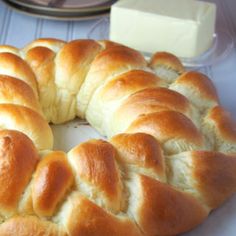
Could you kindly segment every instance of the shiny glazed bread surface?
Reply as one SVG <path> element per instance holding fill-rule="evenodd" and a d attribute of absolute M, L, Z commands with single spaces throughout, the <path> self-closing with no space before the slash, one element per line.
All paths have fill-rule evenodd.
<path fill-rule="evenodd" d="M 68 43 L 54 39 L 39 39 L 20 49 L 9 46 L 0 46 L 0 183 L 0 235 L 18 236 L 67 235 L 77 236 L 92 235 L 144 235 L 151 236 L 176 235 L 192 229 L 203 221 L 211 211 L 219 206 L 236 191 L 236 124 L 227 111 L 220 105 L 216 89 L 208 77 L 198 72 L 185 70 L 178 58 L 166 52 L 157 52 L 148 63 L 140 53 L 130 48 L 109 41 L 75 40 Z M 75 147 L 67 153 L 52 150 L 53 138 L 48 122 L 61 124 L 77 117 L 84 118 L 103 135 L 107 136 L 108 140 L 90 140 Z"/>

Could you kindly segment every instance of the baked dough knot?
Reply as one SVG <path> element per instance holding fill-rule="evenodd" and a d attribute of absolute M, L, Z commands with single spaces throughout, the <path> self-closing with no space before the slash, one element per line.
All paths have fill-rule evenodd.
<path fill-rule="evenodd" d="M 219 206 L 236 191 L 236 125 L 230 114 L 220 105 L 216 90 L 210 79 L 204 74 L 194 71 L 186 71 L 179 59 L 170 53 L 158 52 L 148 62 L 138 51 L 110 41 L 75 40 L 68 43 L 55 39 L 37 39 L 22 49 L 4 45 L 0 47 L 0 220 L 0 235 L 15 236 L 69 235 L 73 236 L 98 235 L 106 236 L 143 235 L 151 236 L 176 235 L 192 229 L 203 221 L 211 211 Z M 85 119 L 108 140 L 90 140 L 75 147 L 67 153 L 60 151 L 53 151 L 53 135 L 48 123 L 62 124 L 77 117 Z"/>

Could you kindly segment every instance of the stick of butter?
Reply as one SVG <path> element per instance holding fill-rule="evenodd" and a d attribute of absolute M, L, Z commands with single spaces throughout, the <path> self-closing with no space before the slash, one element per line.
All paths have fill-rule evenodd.
<path fill-rule="evenodd" d="M 146 52 L 153 53 L 157 51 L 168 51 L 180 57 L 195 57 L 205 52 L 212 44 L 215 25 L 216 11 L 216 6 L 211 3 L 194 0 L 121 0 L 112 6 L 111 13 L 110 35 L 110 39 L 119 43 L 121 43 L 141 51 Z"/>

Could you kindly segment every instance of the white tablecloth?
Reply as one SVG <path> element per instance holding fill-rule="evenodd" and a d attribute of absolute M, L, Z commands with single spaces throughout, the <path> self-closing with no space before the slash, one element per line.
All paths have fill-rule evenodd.
<path fill-rule="evenodd" d="M 12 10 L 7 7 L 0 1 L 0 44 L 9 44 L 18 47 L 22 47 L 36 38 L 43 37 L 54 37 L 69 41 L 69 40 L 86 37 L 89 30 L 94 24 L 96 20 L 80 22 L 69 22 L 52 21 L 43 19 L 39 19 L 21 14 Z M 236 52 L 234 48 L 229 56 L 219 63 L 213 66 L 209 66 L 202 69 L 204 73 L 208 74 L 216 86 L 223 106 L 225 106 L 233 115 L 236 119 Z M 200 235 L 205 236 L 236 236 L 236 196 L 214 212 L 200 227 L 185 235 L 192 236 Z M 236 0 L 214 0 L 218 7 L 218 11 L 217 26 L 228 31 L 236 43 Z"/>

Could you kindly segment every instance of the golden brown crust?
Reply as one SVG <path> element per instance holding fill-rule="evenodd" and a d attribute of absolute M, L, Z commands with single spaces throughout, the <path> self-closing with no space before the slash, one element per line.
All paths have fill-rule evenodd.
<path fill-rule="evenodd" d="M 60 48 L 66 43 L 65 41 L 53 38 L 41 38 L 37 39 L 28 44 L 28 45 L 21 50 L 25 53 L 32 48 L 37 47 L 45 47 L 50 49 L 55 52 L 59 51 Z"/>
<path fill-rule="evenodd" d="M 205 75 L 199 72 L 195 71 L 188 71 L 183 74 L 177 79 L 175 83 L 179 84 L 183 84 L 182 83 L 188 86 L 193 86 L 200 92 L 209 99 L 216 100 L 214 101 L 219 101 L 218 98 L 217 92 L 215 87 L 209 78 Z"/>
<path fill-rule="evenodd" d="M 43 47 L 34 47 L 27 52 L 26 56 L 26 60 L 29 64 L 35 73 L 39 88 L 40 94 L 42 97 L 42 91 L 44 86 L 49 86 L 52 82 L 52 80 L 54 85 L 54 78 L 53 80 L 55 67 L 54 64 L 54 58 L 56 54 L 51 50 L 47 48 Z M 51 89 L 49 93 L 52 93 Z M 40 98 L 42 101 L 41 97 Z"/>
<path fill-rule="evenodd" d="M 95 188 L 93 192 L 95 197 L 97 195 L 104 198 L 105 204 L 108 208 L 114 211 L 118 211 L 121 207 L 122 201 L 121 197 L 122 193 L 122 187 L 121 178 L 118 167 L 115 161 L 116 152 L 113 146 L 107 142 L 100 140 L 92 140 L 81 144 L 71 150 L 68 155 L 77 176 L 83 181 Z"/>
<path fill-rule="evenodd" d="M 183 94 L 185 96 L 196 106 L 201 110 L 207 109 L 219 104 L 219 100 L 216 89 L 213 84 L 211 80 L 205 75 L 199 72 L 195 71 L 188 71 L 181 75 L 170 87 L 172 89 L 178 92 Z"/>
<path fill-rule="evenodd" d="M 4 75 L 0 75 L 0 103 L 7 103 L 16 104 L 20 105 L 25 106 L 34 110 L 42 115 L 42 113 L 40 105 L 32 89 L 28 84 L 21 80 L 17 79 L 16 78 Z"/>
<path fill-rule="evenodd" d="M 129 107 L 135 111 L 132 111 L 139 115 L 141 114 L 145 114 L 146 112 L 145 111 L 141 112 L 139 111 L 146 109 L 148 112 L 150 108 L 150 113 L 156 111 L 166 110 L 170 110 L 177 111 L 186 115 L 191 112 L 190 111 L 190 104 L 188 100 L 182 95 L 181 94 L 166 88 L 150 88 L 143 90 L 133 94 L 122 104 L 121 108 L 127 115 L 128 109 Z"/>
<path fill-rule="evenodd" d="M 8 220 L 2 224 L 0 226 L 0 235 L 5 236 L 67 236 L 66 232 L 58 227 L 57 225 L 50 222 L 49 221 L 41 220 L 34 216 L 17 216 Z"/>
<path fill-rule="evenodd" d="M 216 126 L 217 132 L 222 138 L 224 140 L 231 141 L 229 142 L 235 143 L 236 141 L 236 123 L 233 119 L 230 113 L 224 109 L 225 108 L 218 106 L 216 106 L 210 110 L 207 116 L 207 119 L 209 119 L 214 122 L 215 126 Z"/>
<path fill-rule="evenodd" d="M 178 112 L 172 111 L 162 111 L 160 112 L 150 113 L 146 115 L 142 115 L 137 119 L 133 122 L 127 130 L 128 133 L 142 132 L 150 134 L 156 138 L 161 144 L 163 144 L 168 141 L 172 140 L 177 142 L 183 140 L 185 144 L 181 147 L 179 151 L 184 151 L 190 148 L 198 149 L 203 148 L 203 139 L 201 134 L 192 122 L 192 121 L 182 114 Z M 167 153 L 172 154 L 177 150 L 174 149 L 174 142 L 173 145 L 165 150 Z"/>
<path fill-rule="evenodd" d="M 34 71 L 37 70 L 38 67 L 42 66 L 42 64 L 46 63 L 54 58 L 55 54 L 53 51 L 45 47 L 39 46 L 37 47 L 35 47 L 28 50 L 26 54 L 26 60 L 34 70 Z M 38 78 L 41 79 L 45 79 L 42 77 Z"/>
<path fill-rule="evenodd" d="M 183 73 L 185 69 L 184 68 L 180 60 L 174 55 L 170 53 L 166 52 L 158 52 L 154 54 L 151 59 L 150 64 L 149 64 L 151 68 L 155 69 L 155 68 L 160 66 L 161 67 L 165 67 L 169 69 L 169 68 L 175 71 L 179 74 Z"/>
<path fill-rule="evenodd" d="M 74 40 L 64 45 L 57 55 L 55 63 L 56 63 L 56 77 L 55 82 L 59 88 L 65 88 L 74 93 L 77 93 L 80 87 L 83 82 L 91 64 L 97 54 L 101 51 L 101 47 L 96 41 L 92 40 Z"/>
<path fill-rule="evenodd" d="M 127 95 L 131 94 L 142 89 L 154 87 L 158 87 L 164 85 L 164 81 L 163 83 L 160 78 L 155 75 L 155 74 L 141 70 L 132 70 L 115 77 L 111 80 L 105 85 L 100 93 L 100 97 L 101 96 L 103 101 L 109 101 L 122 98 Z"/>
<path fill-rule="evenodd" d="M 112 137 L 110 141 L 114 146 L 117 150 L 119 155 L 118 156 L 119 161 L 126 165 L 133 167 L 134 170 L 140 169 L 141 171 L 145 169 L 145 172 L 156 178 L 160 179 L 162 181 L 166 181 L 165 170 L 165 166 L 164 157 L 161 148 L 159 144 L 153 136 L 143 133 L 127 134 L 119 134 Z M 128 169 L 132 171 L 132 168 Z"/>
<path fill-rule="evenodd" d="M 208 138 L 212 140 L 213 146 L 213 148 L 217 151 L 223 152 L 226 153 L 236 153 L 236 123 L 233 119 L 230 113 L 224 109 L 225 108 L 218 106 L 216 106 L 209 110 L 209 111 L 203 121 L 203 129 L 206 135 L 208 135 Z M 212 130 L 210 134 L 209 135 L 208 130 Z"/>
<path fill-rule="evenodd" d="M 105 49 L 116 46 L 123 46 L 121 44 L 108 40 L 99 40 L 98 42 L 101 46 L 102 44 L 103 49 Z"/>
<path fill-rule="evenodd" d="M 107 48 L 107 49 L 102 51 L 95 59 L 95 60 L 92 64 L 93 71 L 94 70 L 99 68 L 104 70 L 104 66 L 106 69 L 115 70 L 120 69 L 125 66 L 130 66 L 145 67 L 147 64 L 143 56 L 138 52 L 133 49 L 126 47 L 121 45 L 122 46 L 111 47 Z M 120 66 L 120 68 L 118 67 L 116 66 Z"/>
<path fill-rule="evenodd" d="M 35 76 L 33 72 L 27 63 L 22 59 L 18 56 L 14 54 L 10 53 L 1 53 L 0 60 L 0 74 L 2 74 L 15 77 L 18 79 L 22 80 L 28 84 L 33 90 L 35 94 L 35 95 L 38 99 L 38 91 L 37 84 Z"/>
<path fill-rule="evenodd" d="M 132 49 L 122 46 L 116 46 L 114 47 L 110 47 L 104 50 L 96 56 L 94 60 L 91 65 L 90 69 L 82 86 L 77 96 L 77 105 L 78 103 L 77 111 L 77 115 L 83 118 L 89 102 L 95 90 L 107 80 L 113 76 L 120 74 L 133 69 L 137 69 L 144 68 L 147 64 L 143 56 L 138 52 Z"/>
<path fill-rule="evenodd" d="M 0 129 L 14 129 L 25 133 L 28 137 L 17 131 L 0 131 L 0 184 L 4 187 L 0 188 L 0 222 L 0 235 L 38 236 L 71 235 L 133 235 L 176 235 L 191 229 L 201 222 L 213 208 L 217 207 L 236 191 L 236 124 L 222 107 L 215 107 L 219 102 L 215 88 L 206 76 L 198 72 L 185 72 L 179 59 L 171 54 L 163 52 L 157 53 L 152 57 L 149 69 L 143 56 L 137 51 L 110 41 L 75 40 L 68 43 L 54 39 L 38 39 L 21 50 L 8 46 L 0 46 L 0 74 L 6 74 L 0 77 Z M 112 138 L 110 143 L 100 140 L 91 140 L 76 147 L 68 153 L 68 159 L 64 152 L 43 150 L 52 148 L 52 134 L 48 125 L 41 115 L 37 113 L 40 109 L 36 99 L 39 88 L 39 101 L 48 121 L 55 123 L 61 123 L 74 118 L 77 114 L 81 117 L 85 116 L 96 128 L 108 134 L 126 131 L 126 134 L 120 134 Z M 196 151 L 207 149 L 230 153 L 230 156 L 218 152 Z M 39 151 L 43 151 L 39 160 L 34 143 Z M 156 87 L 168 85 L 169 89 Z"/>
<path fill-rule="evenodd" d="M 155 235 L 159 236 L 166 235 L 176 235 L 187 231 L 191 229 L 202 222 L 208 215 L 208 211 L 204 208 L 200 202 L 190 195 L 177 190 L 173 188 L 168 185 L 155 180 L 143 175 L 139 176 L 140 192 L 141 193 L 140 200 L 136 202 L 133 210 L 131 211 L 134 213 L 135 219 L 139 226 L 146 235 Z"/>
<path fill-rule="evenodd" d="M 137 91 L 144 90 L 142 89 L 156 87 L 164 85 L 164 82 L 158 78 L 155 74 L 141 70 L 134 69 L 117 76 L 106 82 L 103 86 L 99 87 L 93 96 L 88 105 L 86 112 L 86 118 L 91 125 L 95 128 L 102 134 L 110 136 L 110 125 L 112 118 L 113 113 L 117 113 L 116 111 L 125 98 L 130 96 Z M 122 116 L 122 114 L 118 112 L 119 115 Z"/>
<path fill-rule="evenodd" d="M 32 187 L 32 192 L 33 206 L 35 213 L 39 216 L 52 216 L 56 209 L 57 205 L 64 199 L 65 195 L 68 190 L 72 185 L 74 177 L 71 168 L 68 164 L 66 154 L 62 152 L 56 151 L 58 152 L 53 152 L 45 156 L 39 164 L 35 173 L 33 182 Z"/>
<path fill-rule="evenodd" d="M 40 114 L 29 108 L 23 106 L 11 104 L 0 104 L 0 120 L 1 128 L 10 129 L 14 129 L 24 133 L 31 139 L 39 150 L 47 149 L 51 149 L 53 145 L 53 137 L 52 132 L 49 126 L 46 121 Z"/>
<path fill-rule="evenodd" d="M 94 235 L 99 236 L 111 236 L 109 235 L 116 236 L 126 235 L 133 236 L 138 236 L 142 235 L 138 228 L 136 226 L 129 218 L 125 217 L 116 217 L 109 213 L 92 202 L 88 199 L 78 194 L 76 194 L 69 200 L 71 205 L 69 214 L 67 215 L 66 222 L 66 227 L 69 233 L 69 235 L 74 236 L 81 235 L 86 236 L 90 236 Z"/>
<path fill-rule="evenodd" d="M 196 188 L 200 192 L 208 206 L 212 209 L 218 207 L 236 191 L 236 156 L 228 156 L 221 153 L 213 152 L 196 151 L 192 152 L 193 168 L 193 178 L 198 180 Z"/>
<path fill-rule="evenodd" d="M 17 131 L 7 130 L 1 130 L 0 133 L 0 186 L 1 184 L 0 193 L 0 214 L 8 217 L 16 213 L 18 207 L 18 203 L 26 187 L 30 180 L 39 159 L 37 153 L 37 151 L 31 140 L 25 135 Z"/>
<path fill-rule="evenodd" d="M 10 45 L 0 45 L 0 53 L 7 52 L 17 55 L 19 55 L 19 51 L 20 53 L 19 49 Z"/>
<path fill-rule="evenodd" d="M 44 96 L 45 110 L 50 112 L 48 116 L 51 121 L 56 124 L 65 122 L 74 119 L 76 115 L 77 106 L 76 97 L 82 83 L 83 83 L 92 62 L 97 54 L 101 51 L 102 47 L 94 40 L 74 40 L 64 45 L 59 51 L 53 61 L 55 64 L 54 75 L 52 76 L 53 80 L 52 89 L 54 89 L 53 94 L 54 99 L 50 100 L 50 104 L 46 105 L 48 98 L 46 93 L 51 93 L 50 88 L 46 90 Z"/>
<path fill-rule="evenodd" d="M 236 191 L 236 156 L 234 155 L 230 156 L 219 152 L 209 151 L 188 151 L 177 155 L 169 156 L 167 159 L 168 173 L 167 171 L 168 178 L 168 182 L 181 190 L 186 191 L 190 193 L 201 201 L 203 205 L 204 205 L 211 210 L 219 206 L 227 199 Z"/>
<path fill-rule="evenodd" d="M 29 49 L 26 53 L 25 58 L 28 63 L 31 67 L 35 73 L 38 84 L 39 92 L 39 98 L 42 109 L 47 120 L 49 121 L 53 120 L 53 116 L 55 112 L 50 111 L 52 110 L 55 111 L 56 96 L 57 94 L 56 87 L 54 79 L 55 69 L 55 65 L 54 61 L 55 57 L 56 54 L 50 49 L 45 47 L 40 46 Z"/>
<path fill-rule="evenodd" d="M 53 80 L 54 70 L 54 63 L 51 61 L 54 60 L 55 54 L 53 51 L 47 48 L 43 47 L 35 47 L 31 49 L 26 53 L 26 60 L 29 64 L 33 70 L 36 76 L 37 81 L 39 86 L 39 88 L 44 85 L 45 86 L 51 81 L 49 80 Z"/>
<path fill-rule="evenodd" d="M 163 88 L 148 88 L 134 93 L 127 98 L 119 107 L 114 113 L 111 120 L 112 129 L 111 133 L 124 132 L 132 122 L 138 118 L 138 116 L 155 112 L 170 110 L 175 111 L 182 113 L 188 117 L 192 119 L 192 111 L 191 106 L 188 100 L 182 95 L 176 92 L 169 89 Z"/>

